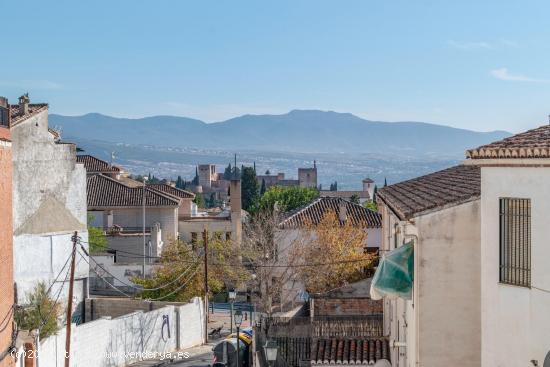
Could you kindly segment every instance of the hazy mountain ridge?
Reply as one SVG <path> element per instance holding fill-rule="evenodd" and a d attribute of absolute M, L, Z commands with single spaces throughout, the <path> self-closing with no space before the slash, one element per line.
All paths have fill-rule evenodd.
<path fill-rule="evenodd" d="M 63 137 L 67 139 L 74 138 L 100 140 L 107 142 L 207 149 L 220 149 L 237 150 L 245 148 L 249 150 L 307 153 L 384 153 L 415 157 L 423 156 L 460 159 L 464 157 L 464 150 L 504 138 L 510 134 L 504 131 L 480 132 L 421 122 L 386 122 L 365 120 L 349 113 L 328 112 L 315 110 L 293 110 L 286 114 L 278 115 L 245 115 L 220 122 L 208 123 L 195 119 L 171 116 L 156 116 L 137 119 L 117 118 L 95 113 L 77 116 L 50 115 L 50 126 L 61 128 Z"/>

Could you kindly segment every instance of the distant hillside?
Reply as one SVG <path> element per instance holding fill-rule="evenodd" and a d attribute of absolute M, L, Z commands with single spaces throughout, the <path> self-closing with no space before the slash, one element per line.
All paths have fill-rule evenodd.
<path fill-rule="evenodd" d="M 158 116 L 136 119 L 116 118 L 95 113 L 79 116 L 50 115 L 50 127 L 61 127 L 64 139 L 74 138 L 100 140 L 108 142 L 173 147 L 190 147 L 207 149 L 252 150 L 277 152 L 318 153 L 386 153 L 410 157 L 450 157 L 460 159 L 466 149 L 504 138 L 510 134 L 504 131 L 478 132 L 422 122 L 385 122 L 365 120 L 351 114 L 310 110 L 295 110 L 283 115 L 246 115 L 221 122 L 208 124 L 198 120 L 183 117 L 165 116 Z"/>

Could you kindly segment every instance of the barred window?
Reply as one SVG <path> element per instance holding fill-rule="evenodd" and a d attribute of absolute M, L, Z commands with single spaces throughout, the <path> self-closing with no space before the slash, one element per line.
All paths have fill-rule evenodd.
<path fill-rule="evenodd" d="M 521 286 L 530 287 L 531 283 L 531 204 L 530 199 L 512 198 L 500 198 L 500 270 L 499 279 L 501 283 Z"/>

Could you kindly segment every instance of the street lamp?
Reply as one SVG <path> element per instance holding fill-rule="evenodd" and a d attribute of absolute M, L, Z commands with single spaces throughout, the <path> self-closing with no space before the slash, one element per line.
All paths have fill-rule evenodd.
<path fill-rule="evenodd" d="M 240 358 L 240 345 L 239 330 L 243 320 L 243 315 L 241 310 L 237 310 L 234 315 L 234 320 L 236 328 L 237 344 L 237 367 L 241 367 L 239 360 Z"/>
<path fill-rule="evenodd" d="M 272 340 L 268 340 L 264 346 L 264 349 L 268 363 L 270 366 L 276 361 L 277 357 L 278 349 L 277 344 L 276 342 Z"/>
<path fill-rule="evenodd" d="M 230 333 L 234 332 L 233 331 L 233 304 L 236 298 L 237 294 L 238 293 L 234 290 L 230 290 L 228 293 L 229 298 L 230 302 Z"/>

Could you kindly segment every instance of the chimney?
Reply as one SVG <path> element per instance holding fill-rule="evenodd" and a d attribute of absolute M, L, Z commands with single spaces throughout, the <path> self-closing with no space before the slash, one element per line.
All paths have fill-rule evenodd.
<path fill-rule="evenodd" d="M 345 223 L 347 219 L 347 208 L 346 203 L 344 200 L 340 200 L 339 203 L 339 209 L 338 211 L 339 219 L 341 223 Z"/>
<path fill-rule="evenodd" d="M 233 178 L 230 183 L 230 198 L 231 220 L 232 233 L 231 234 L 231 240 L 235 243 L 240 245 L 242 238 L 242 216 L 241 212 L 242 208 L 241 193 L 241 183 L 240 179 Z"/>
<path fill-rule="evenodd" d="M 8 99 L 5 97 L 0 96 L 0 126 L 4 126 L 9 127 L 10 125 L 10 110 L 9 106 Z"/>
<path fill-rule="evenodd" d="M 29 98 L 28 93 L 19 97 L 19 115 L 23 116 L 29 113 Z"/>

